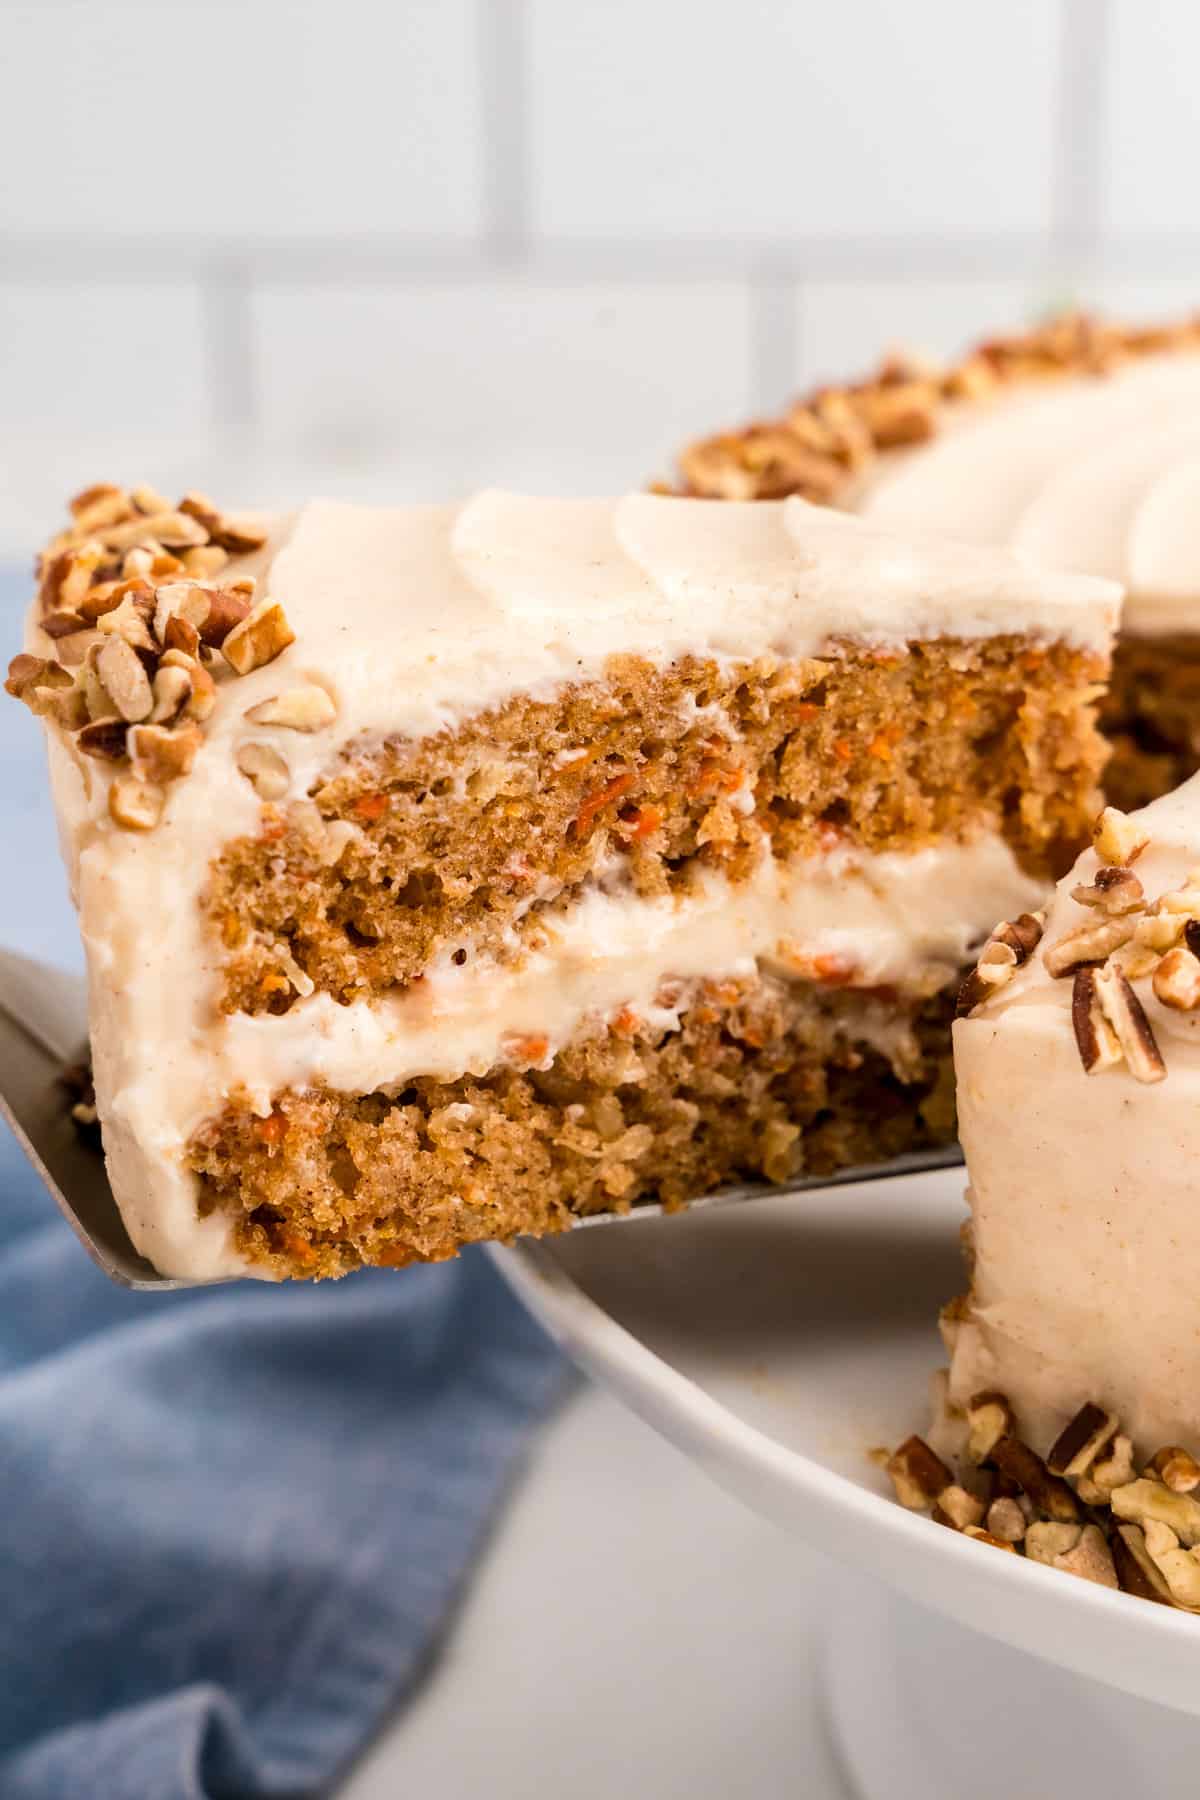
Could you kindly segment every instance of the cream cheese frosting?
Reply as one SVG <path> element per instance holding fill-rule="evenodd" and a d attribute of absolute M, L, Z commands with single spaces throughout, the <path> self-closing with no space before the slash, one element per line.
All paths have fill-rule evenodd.
<path fill-rule="evenodd" d="M 1089 850 L 1058 888 L 1040 948 L 997 995 L 954 1029 L 960 1129 L 968 1164 L 975 1258 L 969 1316 L 954 1329 L 950 1398 L 960 1406 L 984 1388 L 1006 1392 L 1030 1441 L 1046 1445 L 1087 1400 L 1116 1412 L 1144 1455 L 1164 1443 L 1200 1441 L 1200 1234 L 1196 1229 L 1200 1133 L 1200 1011 L 1177 1011 L 1160 1003 L 1146 978 L 1134 982 L 1167 1068 L 1165 1080 L 1138 1083 L 1124 1065 L 1085 1075 L 1072 1027 L 1073 981 L 1048 974 L 1041 953 L 1090 916 L 1070 891 L 1093 880 L 1100 859 Z M 1150 842 L 1133 867 L 1149 899 L 1180 888 L 1200 863 L 1200 781 L 1200 776 L 1132 817 Z"/>
<path fill-rule="evenodd" d="M 1200 354 L 1179 352 L 1136 360 L 1103 377 L 1079 376 L 1001 391 L 997 398 L 949 412 L 935 442 L 881 463 L 855 502 L 859 515 L 878 525 L 950 534 L 974 543 L 1006 546 L 1046 567 L 1076 569 L 1116 580 L 1128 588 L 1123 624 L 1134 633 L 1154 634 L 1195 628 L 1200 620 L 1200 530 L 1196 502 L 1200 489 Z"/>
<path fill-rule="evenodd" d="M 280 1019 L 221 1019 L 216 1007 L 221 955 L 202 927 L 199 901 L 213 860 L 229 840 L 258 830 L 260 799 L 235 764 L 237 748 L 253 736 L 286 753 L 297 799 L 348 743 L 437 732 L 519 692 L 541 693 L 601 672 L 610 654 L 633 651 L 663 663 L 687 652 L 724 658 L 815 655 L 845 636 L 890 647 L 917 638 L 1021 634 L 1106 650 L 1116 618 L 1119 589 L 1078 574 L 1047 577 L 1010 552 L 918 542 L 800 501 L 733 506 L 638 495 L 615 501 L 550 501 L 486 492 L 462 507 L 364 508 L 317 501 L 270 523 L 267 549 L 238 565 L 285 607 L 296 641 L 275 660 L 223 688 L 190 774 L 172 785 L 160 825 L 145 834 L 118 829 L 107 815 L 108 770 L 60 733 L 49 732 L 52 783 L 87 955 L 96 1084 L 112 1186 L 135 1243 L 163 1272 L 202 1280 L 245 1271 L 223 1216 L 197 1217 L 195 1182 L 181 1161 L 189 1134 L 247 1080 L 264 1106 L 271 1086 L 318 1079 L 358 1092 L 424 1072 L 483 1066 L 536 1000 L 565 1038 L 590 1014 L 654 995 L 664 975 L 733 973 L 810 946 L 834 948 L 882 981 L 955 961 L 1003 908 L 1029 905 L 1034 892 L 1002 844 L 985 841 L 877 863 L 780 874 L 770 864 L 737 896 L 711 884 L 678 908 L 666 909 L 595 891 L 582 918 L 601 948 L 587 953 L 571 924 L 515 974 L 463 979 L 435 973 L 422 997 L 346 1008 L 315 998 Z M 299 682 L 323 687 L 336 704 L 333 721 L 308 734 L 248 725 L 248 711 Z M 51 650 L 31 613 L 26 642 L 42 656 Z"/>

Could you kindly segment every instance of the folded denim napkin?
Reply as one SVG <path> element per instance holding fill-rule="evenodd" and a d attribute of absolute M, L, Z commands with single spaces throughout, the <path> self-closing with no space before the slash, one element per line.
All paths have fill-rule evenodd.
<path fill-rule="evenodd" d="M 448 1265 L 360 1275 L 317 1287 L 250 1283 L 158 1295 L 121 1292 L 92 1266 L 5 1132 L 0 1148 L 0 1487 L 7 1515 L 0 1539 L 0 1794 L 7 1800 L 229 1800 L 324 1791 L 424 1670 L 522 1450 L 566 1380 L 564 1364 L 479 1252 Z"/>

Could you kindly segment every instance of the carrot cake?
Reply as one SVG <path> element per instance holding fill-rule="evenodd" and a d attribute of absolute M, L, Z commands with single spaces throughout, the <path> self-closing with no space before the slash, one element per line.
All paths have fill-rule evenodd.
<path fill-rule="evenodd" d="M 1128 810 L 1172 789 L 1200 765 L 1200 323 L 1132 330 L 1073 314 L 1026 335 L 985 342 L 948 370 L 897 357 L 867 382 L 811 394 L 781 418 L 694 444 L 681 457 L 684 492 L 738 501 L 794 494 L 850 508 L 889 528 L 940 531 L 973 542 L 1007 545 L 1033 560 L 1117 579 L 1128 592 L 1101 725 L 1115 748 L 1105 785 L 1113 803 Z"/>
<path fill-rule="evenodd" d="M 723 508 L 664 496 L 569 502 L 485 492 L 461 507 L 370 508 L 316 501 L 283 518 L 227 516 L 208 499 L 102 486 L 76 498 L 71 525 L 42 556 L 40 591 L 6 685 L 45 719 L 55 801 L 88 956 L 96 1099 L 112 1186 L 135 1244 L 164 1273 L 191 1278 L 317 1276 L 451 1255 L 470 1241 L 560 1229 L 578 1215 L 655 1200 L 672 1208 L 735 1177 L 783 1180 L 949 1138 L 953 1129 L 948 1019 L 961 970 L 999 914 L 1029 914 L 1087 835 L 1104 748 L 1093 722 L 1120 595 L 1107 581 L 1034 573 L 1007 552 L 906 539 L 803 499 Z"/>
<path fill-rule="evenodd" d="M 1106 810 L 1090 848 L 1060 885 L 1036 942 L 1002 926 L 962 993 L 963 1016 L 954 1028 L 961 1132 L 970 1182 L 970 1292 L 943 1313 L 943 1331 L 952 1358 L 931 1445 L 912 1438 L 891 1461 L 898 1492 L 907 1504 L 932 1506 L 947 1523 L 1022 1547 L 1038 1560 L 1171 1604 L 1200 1609 L 1200 1351 L 1194 1315 L 1200 1256 L 1193 1224 L 1200 1122 L 1191 1088 L 1200 1064 L 1200 780 L 1200 776 L 1133 816 Z"/>

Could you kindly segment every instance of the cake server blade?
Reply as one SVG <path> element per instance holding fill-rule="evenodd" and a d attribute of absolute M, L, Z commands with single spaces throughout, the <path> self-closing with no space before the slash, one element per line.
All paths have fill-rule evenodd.
<path fill-rule="evenodd" d="M 116 1283 L 129 1289 L 162 1291 L 201 1284 L 160 1275 L 132 1245 L 108 1184 L 102 1152 L 82 1137 L 70 1115 L 69 1099 L 60 1079 L 64 1068 L 86 1056 L 86 986 L 81 978 L 10 951 L 0 949 L 0 1109 L 45 1186 L 95 1263 Z M 843 1169 L 829 1175 L 799 1178 L 780 1187 L 757 1183 L 732 1185 L 690 1203 L 689 1210 L 728 1205 L 768 1193 L 813 1190 L 940 1169 L 963 1161 L 957 1145 L 904 1154 L 885 1162 Z M 663 1213 L 659 1204 L 647 1204 L 626 1212 L 595 1213 L 579 1219 L 574 1229 L 635 1222 Z"/>

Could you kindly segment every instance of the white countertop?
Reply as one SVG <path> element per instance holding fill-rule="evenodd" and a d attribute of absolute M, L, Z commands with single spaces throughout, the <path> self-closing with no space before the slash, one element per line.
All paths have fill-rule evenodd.
<path fill-rule="evenodd" d="M 837 1577 L 832 1566 L 728 1497 L 610 1396 L 586 1387 L 547 1429 L 468 1589 L 464 1605 L 425 1686 L 385 1730 L 340 1789 L 341 1800 L 389 1800 L 402 1794 L 428 1794 L 440 1800 L 513 1800 L 533 1793 L 599 1800 L 632 1795 L 652 1800 L 795 1800 L 844 1800 L 850 1791 L 839 1778 L 818 1706 L 819 1651 Z"/>

